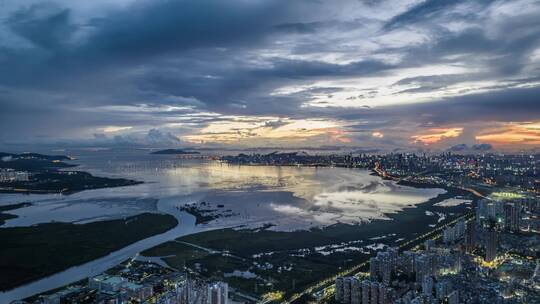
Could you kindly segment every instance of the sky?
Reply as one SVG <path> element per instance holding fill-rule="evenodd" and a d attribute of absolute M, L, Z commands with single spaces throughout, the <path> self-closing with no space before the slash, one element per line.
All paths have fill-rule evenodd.
<path fill-rule="evenodd" d="M 540 1 L 524 0 L 498 1 L 476 0 L 331 0 L 114 0 L 72 1 L 0 0 L 0 144 L 29 143 L 33 144 L 64 143 L 76 145 L 116 145 L 226 147 L 316 147 L 339 146 L 391 151 L 404 150 L 524 150 L 540 148 Z"/>

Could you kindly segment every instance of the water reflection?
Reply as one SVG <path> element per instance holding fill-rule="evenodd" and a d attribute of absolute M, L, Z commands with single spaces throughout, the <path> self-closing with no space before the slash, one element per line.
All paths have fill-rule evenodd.
<path fill-rule="evenodd" d="M 20 218 L 8 221 L 5 226 L 22 226 L 52 221 L 84 222 L 112 218 L 156 210 L 155 205 L 147 202 L 166 198 L 177 207 L 189 203 L 205 201 L 212 209 L 219 205 L 224 210 L 231 210 L 228 215 L 211 222 L 206 226 L 237 226 L 242 225 L 252 227 L 270 223 L 274 225 L 273 229 L 282 230 L 306 229 L 315 226 L 331 225 L 337 222 L 360 223 L 375 219 L 386 218 L 387 214 L 398 212 L 408 206 L 423 202 L 445 191 L 438 189 L 418 189 L 399 186 L 390 181 L 384 181 L 364 170 L 337 168 L 319 168 L 228 165 L 217 161 L 177 159 L 169 155 L 151 155 L 145 150 L 128 151 L 73 151 L 81 170 L 104 176 L 123 177 L 145 181 L 142 185 L 86 191 L 69 196 L 48 195 L 42 196 L 0 196 L 0 204 L 32 200 L 36 205 L 11 211 Z"/>

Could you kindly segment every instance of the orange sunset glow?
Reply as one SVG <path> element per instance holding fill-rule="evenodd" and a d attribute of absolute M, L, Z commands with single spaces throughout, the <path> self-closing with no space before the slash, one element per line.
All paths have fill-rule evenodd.
<path fill-rule="evenodd" d="M 483 134 L 477 135 L 476 138 L 478 141 L 491 143 L 497 145 L 540 145 L 540 122 L 528 122 L 526 123 L 510 123 L 503 127 L 495 130 L 488 131 Z"/>
<path fill-rule="evenodd" d="M 307 120 L 279 119 L 270 117 L 261 119 L 250 117 L 239 117 L 233 121 L 214 122 L 204 128 L 197 134 L 183 137 L 184 140 L 195 143 L 204 142 L 220 142 L 225 143 L 232 142 L 236 142 L 249 139 L 253 141 L 258 140 L 291 141 L 305 140 L 311 138 L 321 136 L 332 142 L 350 143 L 345 132 L 339 128 L 339 124 L 333 121 L 319 120 Z"/>
<path fill-rule="evenodd" d="M 410 136 L 414 143 L 420 143 L 426 145 L 434 144 L 448 138 L 454 138 L 460 136 L 463 131 L 463 128 L 435 128 L 425 131 L 427 133 Z"/>

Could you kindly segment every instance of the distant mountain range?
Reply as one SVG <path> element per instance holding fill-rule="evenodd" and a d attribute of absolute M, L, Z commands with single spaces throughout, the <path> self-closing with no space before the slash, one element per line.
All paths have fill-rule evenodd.
<path fill-rule="evenodd" d="M 195 151 L 188 151 L 180 149 L 163 149 L 165 150 L 160 150 L 152 152 L 150 153 L 153 154 L 169 155 L 188 154 L 200 154 L 199 152 Z"/>

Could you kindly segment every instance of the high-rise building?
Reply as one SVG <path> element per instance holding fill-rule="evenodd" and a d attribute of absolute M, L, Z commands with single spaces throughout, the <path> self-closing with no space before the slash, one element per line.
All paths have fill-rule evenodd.
<path fill-rule="evenodd" d="M 387 285 L 391 285 L 390 284 L 392 277 L 392 270 L 393 266 L 390 260 L 386 259 L 384 260 L 382 260 L 380 264 L 380 271 L 382 279 L 382 282 Z"/>
<path fill-rule="evenodd" d="M 465 221 L 462 219 L 455 224 L 455 232 L 456 238 L 460 238 L 464 236 L 462 235 L 465 235 L 466 227 Z"/>
<path fill-rule="evenodd" d="M 379 279 L 379 261 L 377 257 L 372 257 L 370 260 L 370 280 L 371 280 L 375 281 Z"/>
<path fill-rule="evenodd" d="M 387 304 L 388 302 L 388 293 L 389 289 L 386 285 L 382 284 L 379 284 L 378 299 L 378 304 Z"/>
<path fill-rule="evenodd" d="M 387 250 L 390 259 L 392 264 L 392 267 L 395 267 L 397 260 L 399 256 L 399 252 L 397 247 L 389 247 Z"/>
<path fill-rule="evenodd" d="M 434 281 L 432 277 L 430 276 L 426 276 L 422 282 L 422 293 L 428 295 L 432 295 L 433 291 Z"/>
<path fill-rule="evenodd" d="M 341 303 L 345 303 L 360 304 L 362 299 L 361 300 L 362 294 L 362 289 L 361 282 L 357 278 L 350 276 L 352 277 L 340 277 L 336 278 L 335 287 L 335 301 Z"/>
<path fill-rule="evenodd" d="M 455 240 L 454 227 L 450 226 L 443 230 L 443 242 L 447 244 L 452 242 Z"/>
<path fill-rule="evenodd" d="M 466 252 L 471 253 L 475 250 L 476 246 L 477 233 L 476 228 L 476 224 L 474 221 L 470 221 L 467 223 L 466 234 Z"/>
<path fill-rule="evenodd" d="M 484 199 L 478 201 L 476 211 L 476 221 L 478 225 L 481 225 L 483 221 L 487 219 L 488 212 L 488 208 L 489 200 L 485 199 Z"/>
<path fill-rule="evenodd" d="M 424 277 L 433 275 L 434 264 L 433 266 L 434 261 L 432 256 L 427 254 L 423 254 L 425 255 L 420 255 L 416 257 L 415 262 L 416 282 L 423 282 L 424 278 Z"/>
<path fill-rule="evenodd" d="M 442 300 L 447 297 L 452 290 L 451 287 L 452 286 L 450 281 L 443 280 L 436 283 L 435 287 L 436 297 L 437 299 Z"/>
<path fill-rule="evenodd" d="M 207 299 L 209 304 L 227 304 L 228 302 L 228 284 L 224 282 L 218 282 L 216 283 L 208 286 L 208 295 Z"/>
<path fill-rule="evenodd" d="M 485 246 L 485 250 L 486 254 L 485 259 L 488 263 L 492 261 L 496 258 L 497 254 L 498 244 L 498 232 L 493 229 L 489 229 L 487 233 L 486 243 Z"/>
<path fill-rule="evenodd" d="M 453 290 L 448 296 L 448 304 L 459 304 L 459 295 L 457 290 Z"/>
<path fill-rule="evenodd" d="M 426 250 L 428 251 L 432 249 L 435 244 L 435 241 L 431 239 L 429 239 L 424 242 L 425 251 Z"/>
<path fill-rule="evenodd" d="M 343 280 L 343 303 L 351 303 L 351 289 L 352 277 L 345 277 Z"/>
<path fill-rule="evenodd" d="M 506 204 L 504 207 L 504 228 L 508 230 L 510 230 L 511 222 L 510 224 L 511 218 L 512 208 L 512 204 Z"/>
<path fill-rule="evenodd" d="M 413 252 L 409 251 L 405 251 L 400 257 L 400 259 L 399 266 L 404 273 L 410 278 L 412 278 L 412 276 L 415 270 L 415 258 L 416 254 Z"/>
<path fill-rule="evenodd" d="M 521 209 L 520 205 L 513 203 L 512 204 L 508 204 L 504 206 L 504 218 L 505 228 L 508 230 L 516 232 L 519 231 L 519 228 L 521 216 Z"/>
<path fill-rule="evenodd" d="M 379 287 L 379 283 L 375 282 L 373 282 L 371 283 L 370 294 L 370 302 L 368 302 L 374 304 L 378 303 Z"/>
<path fill-rule="evenodd" d="M 369 304 L 370 302 L 370 296 L 371 286 L 371 282 L 367 280 L 363 280 L 365 281 L 362 281 L 362 303 L 365 304 Z"/>
<path fill-rule="evenodd" d="M 336 302 L 341 303 L 343 302 L 344 298 L 344 286 L 343 277 L 338 277 L 336 278 L 335 287 L 335 298 Z"/>
<path fill-rule="evenodd" d="M 465 228 L 466 226 L 464 221 L 460 220 L 453 226 L 448 227 L 444 229 L 443 234 L 443 242 L 446 243 L 450 243 L 454 242 L 462 237 L 465 233 Z"/>
<path fill-rule="evenodd" d="M 391 283 L 392 277 L 395 272 L 396 266 L 398 264 L 398 260 L 399 256 L 397 248 L 392 248 L 392 247 L 383 252 L 378 252 L 376 257 L 372 257 L 370 260 L 370 281 L 381 281 L 385 284 L 389 285 Z"/>
<path fill-rule="evenodd" d="M 362 296 L 362 291 L 361 284 L 360 280 L 356 279 L 357 278 L 352 278 L 351 283 L 351 304 L 361 304 Z"/>
<path fill-rule="evenodd" d="M 492 218 L 497 220 L 502 218 L 504 215 L 504 208 L 505 202 L 503 201 L 495 201 L 493 202 L 492 211 Z"/>

